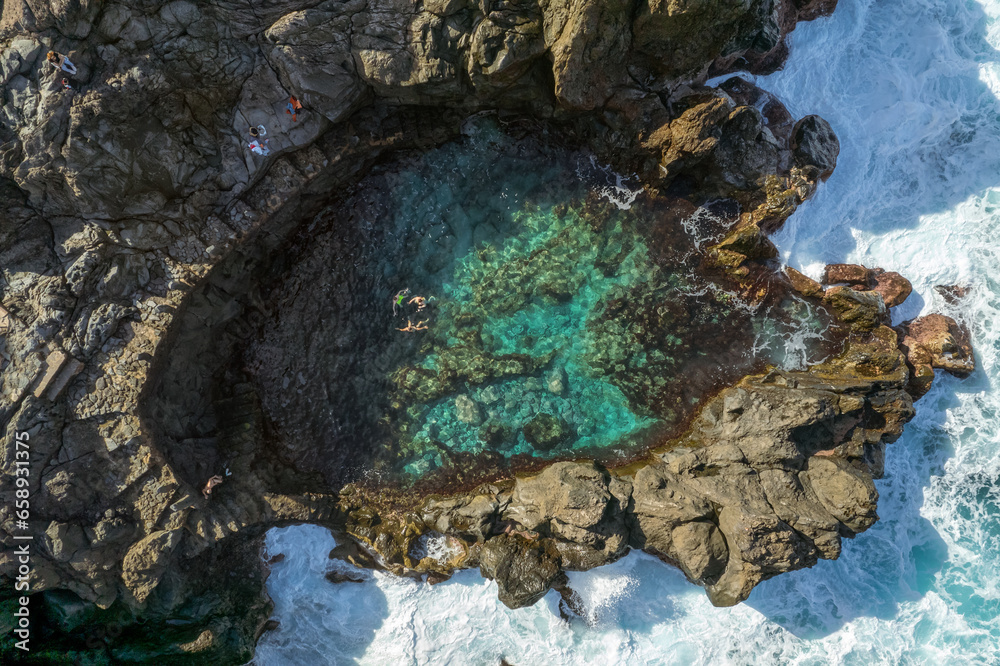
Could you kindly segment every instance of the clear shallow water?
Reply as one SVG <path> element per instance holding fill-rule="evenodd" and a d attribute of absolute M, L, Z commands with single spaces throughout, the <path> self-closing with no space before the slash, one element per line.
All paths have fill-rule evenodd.
<path fill-rule="evenodd" d="M 886 478 L 878 482 L 881 522 L 846 546 L 840 559 L 764 582 L 741 607 L 716 609 L 677 572 L 640 553 L 612 565 L 570 577 L 590 609 L 589 621 L 561 622 L 553 594 L 529 610 L 508 611 L 496 599 L 496 587 L 469 571 L 435 587 L 373 574 L 367 583 L 329 585 L 321 577 L 333 539 L 321 528 L 305 526 L 271 531 L 268 549 L 288 554 L 268 583 L 282 627 L 260 639 L 258 664 L 425 664 L 496 664 L 503 655 L 513 664 L 996 664 L 1000 648 L 1000 326 L 1000 53 L 1000 2 L 842 0 L 833 18 L 799 26 L 792 38 L 792 58 L 783 71 L 760 80 L 798 116 L 818 112 L 832 123 L 843 145 L 839 167 L 826 186 L 791 219 L 776 239 L 788 263 L 816 274 L 825 261 L 857 261 L 901 272 L 914 282 L 915 293 L 896 315 L 897 319 L 943 310 L 970 323 L 980 370 L 964 382 L 940 375 L 901 439 L 888 449 Z M 950 310 L 932 287 L 953 282 L 973 286 L 972 295 Z"/>
<path fill-rule="evenodd" d="M 330 484 L 361 480 L 449 484 L 460 476 L 469 485 L 546 459 L 588 456 L 609 463 L 640 454 L 679 430 L 707 394 L 770 362 L 792 367 L 822 358 L 835 346 L 820 308 L 775 288 L 762 303 L 746 303 L 728 275 L 704 265 L 706 248 L 737 220 L 736 202 L 717 201 L 700 208 L 681 197 L 650 197 L 544 131 L 522 136 L 505 133 L 491 117 L 478 117 L 467 122 L 461 139 L 375 170 L 344 198 L 330 205 L 297 241 L 268 283 L 267 314 L 254 321 L 257 332 L 244 357 L 285 453 L 303 469 L 322 471 Z"/>

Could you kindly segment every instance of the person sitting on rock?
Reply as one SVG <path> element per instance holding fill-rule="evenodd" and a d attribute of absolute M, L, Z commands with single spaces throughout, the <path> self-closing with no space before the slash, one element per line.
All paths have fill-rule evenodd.
<path fill-rule="evenodd" d="M 49 51 L 45 59 L 56 68 L 67 72 L 71 75 L 77 75 L 77 68 L 66 56 L 53 51 Z"/>
<path fill-rule="evenodd" d="M 286 112 L 287 114 L 291 114 L 293 122 L 297 122 L 297 113 L 302 110 L 302 106 L 295 96 L 291 96 L 287 105 Z"/>
<path fill-rule="evenodd" d="M 252 152 L 256 154 L 265 156 L 270 153 L 268 142 L 269 140 L 265 139 L 262 141 L 258 138 L 254 138 L 248 145 Z"/>
<path fill-rule="evenodd" d="M 414 332 L 418 331 L 427 330 L 426 321 L 428 320 L 420 320 L 415 326 L 408 318 L 406 327 L 396 329 L 402 332 Z"/>
<path fill-rule="evenodd" d="M 213 488 L 223 482 L 223 477 L 217 475 L 213 475 L 207 482 L 205 486 L 202 491 L 203 495 L 206 499 L 209 499 Z"/>

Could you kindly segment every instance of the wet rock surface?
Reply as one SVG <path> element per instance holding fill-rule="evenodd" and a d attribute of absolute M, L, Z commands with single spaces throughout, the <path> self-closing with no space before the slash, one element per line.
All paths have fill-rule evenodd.
<path fill-rule="evenodd" d="M 780 104 L 744 81 L 706 90 L 705 78 L 737 69 L 768 72 L 783 61 L 785 37 L 796 23 L 832 11 L 836 2 L 736 2 L 642 6 L 588 2 L 506 6 L 489 12 L 464 3 L 324 2 L 284 0 L 249 9 L 240 3 L 5 3 L 0 21 L 0 199 L 0 420 L 3 430 L 0 536 L 7 547 L 26 529 L 43 545 L 34 555 L 30 590 L 55 612 L 39 620 L 50 639 L 35 659 L 104 659 L 121 663 L 245 663 L 269 614 L 258 538 L 271 525 L 313 521 L 341 530 L 395 573 L 445 578 L 457 568 L 476 567 L 497 581 L 503 601 L 513 607 L 534 603 L 570 569 L 589 569 L 641 547 L 675 563 L 720 606 L 744 600 L 758 581 L 839 554 L 840 541 L 872 525 L 884 447 L 913 415 L 911 394 L 938 366 L 962 375 L 974 367 L 967 336 L 955 322 L 915 321 L 904 328 L 908 365 L 872 298 L 843 298 L 855 332 L 843 355 L 803 372 L 755 374 L 710 400 L 686 432 L 631 468 L 607 469 L 594 463 L 560 463 L 532 476 L 500 479 L 467 492 L 416 497 L 335 487 L 298 470 L 267 447 L 264 410 L 252 384 L 226 365 L 245 332 L 230 324 L 260 305 L 256 278 L 327 201 L 398 150 L 428 150 L 458 136 L 469 113 L 497 109 L 508 122 L 533 116 L 552 119 L 621 170 L 642 172 L 650 189 L 683 188 L 738 201 L 741 232 L 716 251 L 717 267 L 735 276 L 749 299 L 770 255 L 762 234 L 780 225 L 836 163 L 836 139 L 818 118 L 796 124 Z M 27 529 L 13 516 L 16 432 L 30 436 L 32 512 Z M 448 558 L 415 557 L 414 542 L 432 532 L 451 540 Z M 258 156 L 247 149 L 250 125 L 266 125 L 271 154 Z M 67 80 L 43 59 L 50 49 L 69 55 L 79 70 Z M 857 281 L 890 308 L 905 288 Z M 122 628 L 95 649 L 84 624 Z M 3 554 L 0 565 L 6 596 L 17 562 Z M 294 122 L 283 110 L 294 93 L 306 107 Z M 201 490 L 216 473 L 225 479 L 207 497 Z M 485 422 L 486 437 L 509 437 Z M 375 566 L 373 557 L 351 556 L 363 566 Z M 559 380 L 540 389 L 556 396 Z"/>

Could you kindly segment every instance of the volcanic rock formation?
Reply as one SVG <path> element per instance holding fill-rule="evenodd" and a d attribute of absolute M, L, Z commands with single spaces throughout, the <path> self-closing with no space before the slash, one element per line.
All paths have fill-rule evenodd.
<path fill-rule="evenodd" d="M 550 119 L 615 167 L 640 172 L 649 186 L 736 200 L 744 212 L 733 236 L 713 250 L 717 265 L 737 276 L 751 301 L 773 247 L 766 238 L 833 169 L 839 148 L 830 126 L 812 115 L 796 123 L 778 101 L 740 79 L 709 90 L 705 78 L 741 69 L 764 73 L 781 65 L 794 24 L 833 11 L 835 0 L 729 0 L 705 3 L 562 0 L 491 5 L 460 0 L 116 2 L 10 0 L 0 17 L 0 297 L 0 421 L 3 425 L 0 497 L 4 618 L 13 600 L 14 535 L 34 535 L 30 589 L 37 612 L 38 660 L 67 655 L 99 662 L 244 663 L 268 616 L 258 538 L 270 526 L 306 520 L 342 529 L 399 573 L 432 572 L 438 580 L 457 567 L 476 566 L 499 583 L 502 600 L 514 607 L 535 601 L 568 570 L 595 567 L 637 546 L 675 563 L 720 605 L 743 600 L 760 579 L 837 556 L 840 540 L 872 525 L 884 447 L 912 414 L 907 366 L 883 314 L 902 291 L 895 286 L 823 296 L 855 333 L 842 356 L 803 372 L 750 376 L 705 406 L 686 434 L 633 469 L 609 470 L 592 463 L 560 463 L 531 478 L 504 479 L 452 497 L 373 497 L 365 487 L 321 488 L 263 446 L 264 417 L 252 386 L 239 381 L 215 383 L 240 334 L 226 327 L 254 304 L 254 274 L 327 200 L 395 151 L 427 149 L 457 136 L 462 120 L 478 111 Z M 948 325 L 908 327 L 911 364 L 940 368 L 967 345 Z M 461 553 L 448 562 L 412 557 L 414 541 L 433 530 L 457 541 Z M 18 478 L 27 478 L 31 502 L 26 527 L 14 510 Z M 247 150 L 247 129 L 266 125 L 270 155 Z M 45 62 L 47 51 L 65 53 L 78 68 L 72 76 Z M 18 477 L 17 433 L 29 436 L 27 477 Z M 283 110 L 293 93 L 305 106 L 296 123 Z M 194 423 L 214 423 L 212 437 L 186 437 Z M 207 499 L 200 491 L 212 474 L 226 475 Z"/>

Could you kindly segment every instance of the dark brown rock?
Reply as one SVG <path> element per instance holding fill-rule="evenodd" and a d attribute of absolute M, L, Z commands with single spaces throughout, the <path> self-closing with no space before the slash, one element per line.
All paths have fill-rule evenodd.
<path fill-rule="evenodd" d="M 804 171 L 811 180 L 826 180 L 832 173 L 836 166 L 840 148 L 839 140 L 828 122 L 819 116 L 810 115 L 798 120 L 792 131 L 792 148 L 795 165 Z"/>
<path fill-rule="evenodd" d="M 334 584 L 338 584 L 347 582 L 356 583 L 364 583 L 364 577 L 359 574 L 354 574 L 347 572 L 333 570 L 327 572 L 324 576 L 328 581 Z"/>
<path fill-rule="evenodd" d="M 948 304 L 955 305 L 968 295 L 969 291 L 968 287 L 957 285 L 938 285 L 934 287 L 935 291 L 941 295 Z"/>
<path fill-rule="evenodd" d="M 497 582 L 500 601 L 510 608 L 514 609 L 532 605 L 542 598 L 550 588 L 563 574 L 560 565 L 560 558 L 551 541 L 546 539 L 531 540 L 519 535 L 501 534 L 487 541 L 480 554 L 480 571 L 483 576 Z"/>

